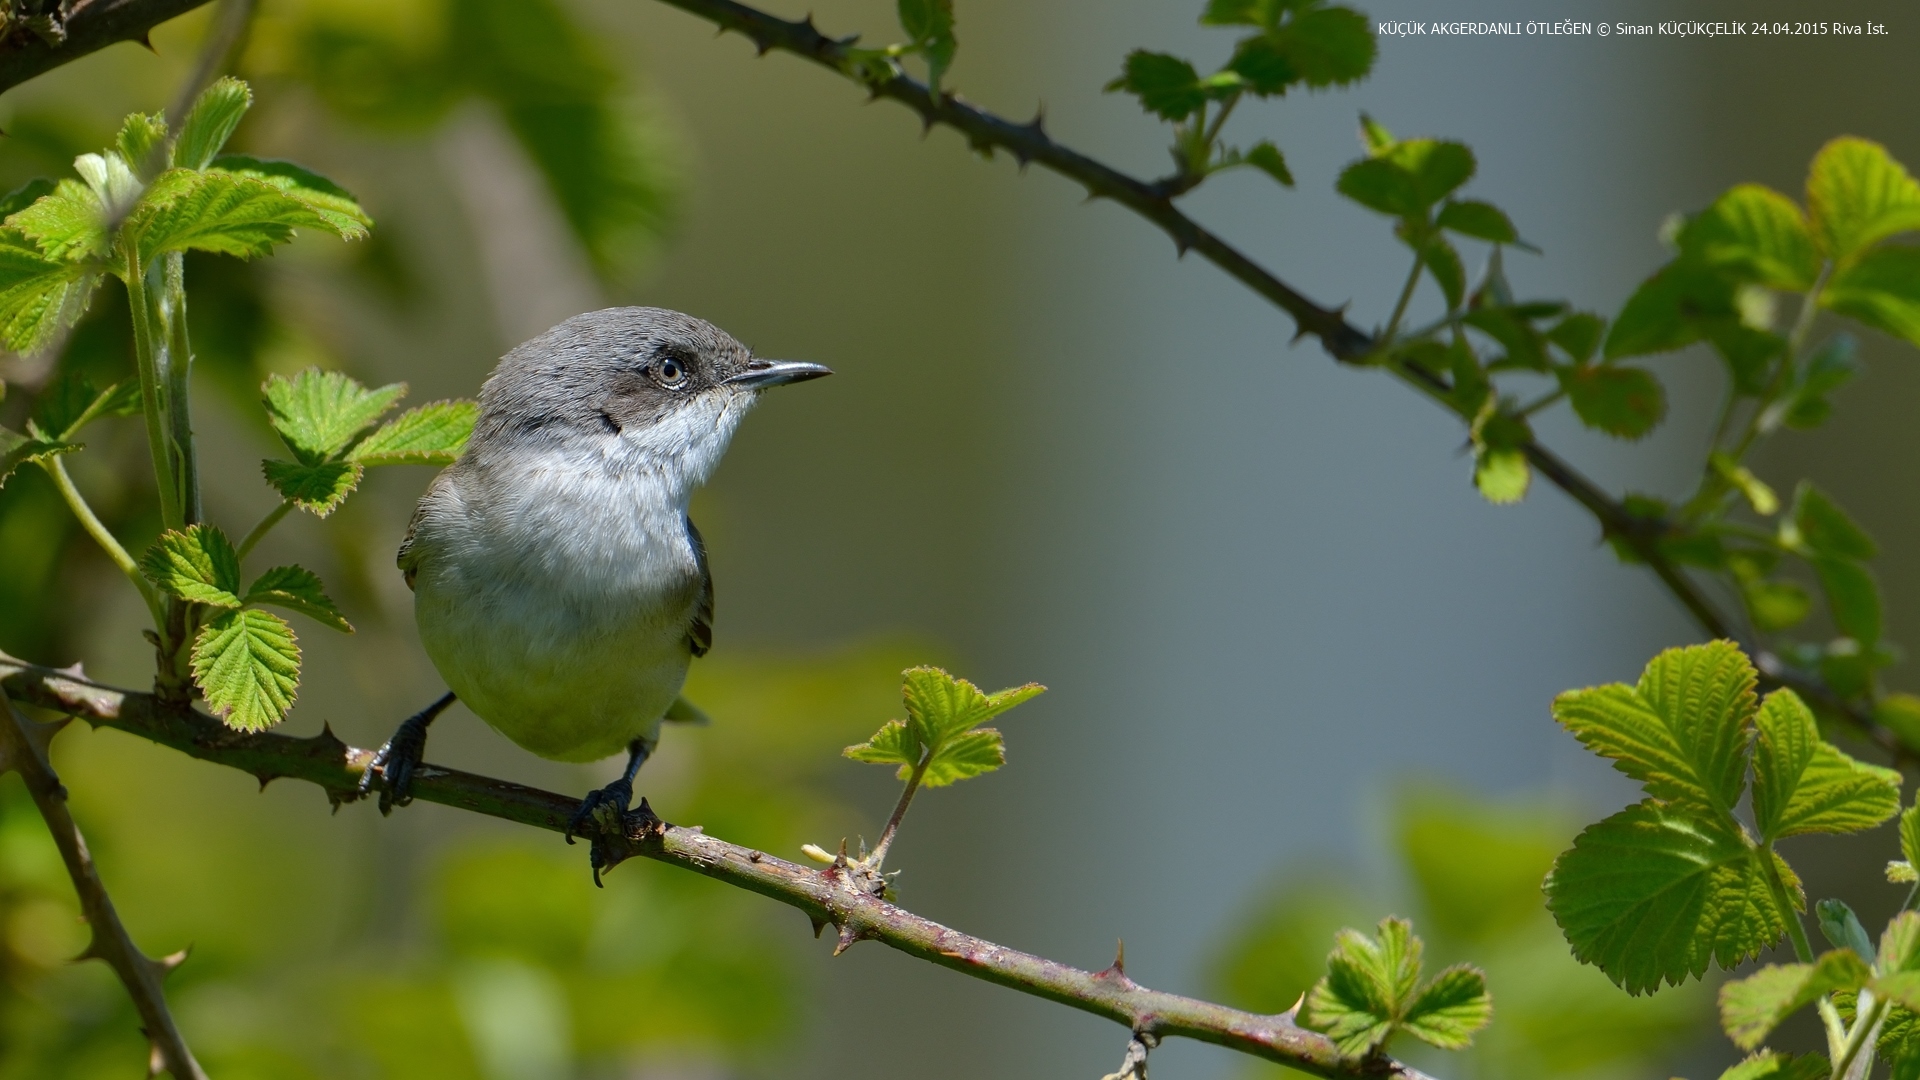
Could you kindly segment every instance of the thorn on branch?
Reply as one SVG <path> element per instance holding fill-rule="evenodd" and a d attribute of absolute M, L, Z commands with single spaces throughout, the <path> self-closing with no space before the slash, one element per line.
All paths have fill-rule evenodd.
<path fill-rule="evenodd" d="M 1137 985 L 1127 975 L 1124 968 L 1125 961 L 1124 946 L 1124 940 L 1117 943 L 1116 955 L 1112 964 L 1095 975 L 1096 979 L 1113 982 L 1124 988 L 1132 988 Z"/>
<path fill-rule="evenodd" d="M 1136 1031 L 1128 1043 L 1119 1071 L 1105 1075 L 1101 1080 L 1148 1080 L 1147 1058 L 1150 1051 L 1158 1045 L 1159 1039 L 1153 1033 Z"/>
<path fill-rule="evenodd" d="M 152 43 L 150 37 L 150 30 L 144 30 L 135 41 L 150 52 L 157 56 L 159 55 L 157 50 Z"/>
<path fill-rule="evenodd" d="M 830 923 L 827 919 L 810 915 L 809 918 L 812 928 L 814 937 L 817 939 L 822 935 L 824 928 Z"/>
<path fill-rule="evenodd" d="M 839 926 L 838 937 L 832 955 L 836 957 L 840 955 L 861 939 L 863 935 L 857 930 L 850 921 Z"/>

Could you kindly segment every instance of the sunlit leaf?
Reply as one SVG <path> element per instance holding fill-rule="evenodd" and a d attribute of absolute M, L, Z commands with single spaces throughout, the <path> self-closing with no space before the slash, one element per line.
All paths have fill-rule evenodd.
<path fill-rule="evenodd" d="M 1476 200 L 1448 201 L 1440 211 L 1435 221 L 1440 227 L 1474 238 L 1496 243 L 1513 243 L 1518 240 L 1518 234 L 1505 212 L 1489 203 Z"/>
<path fill-rule="evenodd" d="M 326 593 L 319 577 L 312 572 L 296 565 L 270 568 L 249 586 L 242 601 L 248 605 L 269 604 L 304 614 L 328 627 L 352 634 L 353 628 Z"/>
<path fill-rule="evenodd" d="M 1199 76 L 1189 61 L 1171 55 L 1140 49 L 1129 54 L 1124 63 L 1123 74 L 1106 85 L 1108 91 L 1123 90 L 1136 96 L 1144 109 L 1170 121 L 1182 120 L 1199 110 L 1207 100 L 1207 93 L 1200 85 Z"/>
<path fill-rule="evenodd" d="M 34 242 L 14 228 L 0 228 L 0 342 L 18 353 L 37 353 L 54 341 L 62 331 L 76 323 L 84 313 L 100 276 L 88 263 L 66 261 L 47 257 Z"/>
<path fill-rule="evenodd" d="M 209 710 L 231 727 L 243 731 L 259 731 L 278 723 L 292 706 L 299 680 L 300 654 L 292 629 L 276 615 L 255 609 L 227 611 L 200 629 L 191 654 L 192 675 Z"/>
<path fill-rule="evenodd" d="M 169 164 L 166 148 L 168 130 L 164 115 L 134 113 L 126 116 L 116 139 L 115 147 L 121 159 L 142 178 L 150 178 L 167 168 Z"/>
<path fill-rule="evenodd" d="M 356 462 L 322 462 L 310 464 L 269 459 L 262 462 L 263 473 L 268 483 L 285 498 L 321 517 L 330 515 L 357 486 L 363 475 L 363 466 Z"/>
<path fill-rule="evenodd" d="M 131 414 L 141 410 L 140 389 L 135 379 L 122 380 L 103 389 L 96 388 L 85 373 L 70 366 L 36 399 L 33 417 L 34 423 L 54 440 L 70 439 L 89 423 L 98 418 Z"/>
<path fill-rule="evenodd" d="M 1722 987 L 1719 1000 L 1722 1024 L 1730 1039 L 1743 1050 L 1753 1050 L 1781 1023 L 1796 1012 L 1834 990 L 1856 990 L 1869 982 L 1874 974 L 1866 962 L 1850 949 L 1837 949 L 1823 954 L 1816 962 L 1768 966 L 1743 979 L 1732 981 Z"/>
<path fill-rule="evenodd" d="M 31 239 L 49 260 L 75 261 L 105 257 L 109 246 L 105 215 L 99 197 L 84 184 L 64 178 L 48 193 L 6 218 L 6 224 Z"/>
<path fill-rule="evenodd" d="M 1819 150 L 1810 167 L 1807 191 L 1812 230 L 1827 255 L 1837 260 L 1847 260 L 1879 241 L 1901 232 L 1920 229 L 1920 185 L 1879 144 L 1853 136 L 1834 139 Z"/>
<path fill-rule="evenodd" d="M 460 400 L 429 403 L 409 410 L 389 421 L 357 443 L 347 452 L 347 460 L 370 466 L 402 464 L 451 464 L 466 446 L 478 417 L 477 402 Z"/>
<path fill-rule="evenodd" d="M 180 134 L 175 144 L 173 164 L 181 168 L 197 170 L 205 168 L 222 149 L 252 104 L 251 90 L 245 81 L 231 77 L 223 77 L 210 84 L 195 101 L 182 123 Z"/>
<path fill-rule="evenodd" d="M 289 448 L 303 463 L 314 464 L 333 458 L 355 445 L 355 441 L 408 391 L 404 382 L 371 389 L 343 373 L 309 368 L 289 379 L 273 374 L 261 387 L 270 422 Z"/>
<path fill-rule="evenodd" d="M 232 544 L 221 530 L 211 525 L 195 524 L 184 530 L 164 532 L 144 554 L 141 563 L 142 574 L 167 593 L 188 601 L 226 608 L 240 607 L 240 562 Z"/>
<path fill-rule="evenodd" d="M 1711 207 L 1688 224 L 1681 238 L 1683 249 L 1712 265 L 1729 269 L 1745 279 L 1775 289 L 1804 293 L 1819 273 L 1821 258 L 1798 206 L 1782 194 L 1756 184 L 1742 184 L 1726 192 Z"/>
<path fill-rule="evenodd" d="M 336 232 L 336 224 L 307 204 L 262 180 L 224 171 L 175 169 L 160 176 L 133 210 L 123 228 L 137 248 L 142 265 L 166 252 L 197 250 L 248 258 L 257 257 L 290 240 L 296 228 L 318 228 Z"/>
<path fill-rule="evenodd" d="M 1723 1072 L 1718 1080 L 1825 1080 L 1831 1070 L 1829 1061 L 1824 1055 L 1815 1053 L 1796 1056 L 1769 1050 L 1763 1050 L 1752 1055 Z"/>
<path fill-rule="evenodd" d="M 1474 480 L 1477 489 L 1488 502 L 1498 505 L 1517 503 L 1524 498 L 1530 483 L 1530 468 L 1523 452 L 1515 448 L 1491 447 L 1476 452 Z"/>
<path fill-rule="evenodd" d="M 1810 711 L 1793 691 L 1784 689 L 1769 695 L 1757 714 L 1758 739 L 1755 745 L 1753 804 L 1755 822 L 1764 841 L 1811 832 L 1848 833 L 1875 827 L 1898 812 L 1901 778 L 1897 771 L 1858 762 L 1822 739 Z"/>
<path fill-rule="evenodd" d="M 1493 1006 L 1483 972 L 1469 965 L 1457 965 L 1440 972 L 1408 1006 L 1400 1025 L 1406 1032 L 1440 1049 L 1451 1050 L 1464 1049 L 1472 1044 L 1472 1035 L 1492 1022 Z"/>
<path fill-rule="evenodd" d="M 1404 919 L 1386 918 L 1379 923 L 1377 940 L 1352 929 L 1341 930 L 1327 962 L 1328 974 L 1313 986 L 1301 1008 L 1301 1024 L 1329 1035 L 1345 1057 L 1361 1057 L 1378 1047 L 1393 1033 L 1395 1022 L 1413 997 L 1417 985 L 1423 946 Z"/>
<path fill-rule="evenodd" d="M 1803 482 L 1796 490 L 1792 511 L 1792 520 L 1800 542 L 1814 554 L 1859 561 L 1871 560 L 1878 554 L 1877 545 L 1865 531 L 1858 525 L 1830 498 L 1809 482 Z"/>
<path fill-rule="evenodd" d="M 365 236 L 372 223 L 354 196 L 324 177 L 291 162 L 261 159 L 240 155 L 223 155 L 213 159 L 208 169 L 263 182 L 305 206 L 319 216 L 334 233 L 344 239 L 357 239 Z"/>
<path fill-rule="evenodd" d="M 1911 343 L 1920 344 L 1920 247 L 1888 246 L 1869 251 L 1852 264 L 1838 272 L 1820 295 L 1821 306 Z"/>

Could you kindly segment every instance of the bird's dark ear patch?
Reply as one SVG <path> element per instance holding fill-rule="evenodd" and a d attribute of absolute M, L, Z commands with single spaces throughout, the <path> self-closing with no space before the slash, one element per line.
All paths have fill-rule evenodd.
<path fill-rule="evenodd" d="M 621 426 L 605 409 L 598 411 L 598 416 L 605 430 L 610 434 L 617 435 L 621 433 Z"/>

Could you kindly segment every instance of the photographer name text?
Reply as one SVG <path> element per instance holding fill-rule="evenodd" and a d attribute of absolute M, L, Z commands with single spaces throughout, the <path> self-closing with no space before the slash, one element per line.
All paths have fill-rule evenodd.
<path fill-rule="evenodd" d="M 1417 22 L 1401 20 L 1377 22 L 1375 31 L 1379 37 L 1526 37 L 1530 36 L 1621 37 L 1869 37 L 1889 35 L 1887 24 L 1871 22 L 1854 23 L 1831 21 L 1757 22 L 1721 21 L 1672 21 L 1651 23 L 1562 20 Z"/>

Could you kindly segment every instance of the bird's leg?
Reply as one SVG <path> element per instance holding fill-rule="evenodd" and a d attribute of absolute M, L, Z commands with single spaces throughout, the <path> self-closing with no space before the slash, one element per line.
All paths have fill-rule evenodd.
<path fill-rule="evenodd" d="M 588 792 L 569 822 L 565 835 L 567 842 L 573 844 L 575 835 L 585 835 L 605 829 L 619 827 L 633 797 L 633 782 L 638 772 L 653 750 L 654 744 L 648 740 L 637 738 L 628 745 L 629 759 L 622 777 L 601 788 Z"/>
<path fill-rule="evenodd" d="M 375 772 L 381 776 L 380 810 L 383 815 L 390 814 L 392 807 L 406 805 L 412 801 L 411 784 L 415 771 L 422 762 L 428 727 L 439 714 L 455 701 L 456 694 L 449 692 L 432 704 L 402 722 L 391 738 L 374 755 L 359 781 L 358 794 L 363 797 L 369 793 Z"/>

